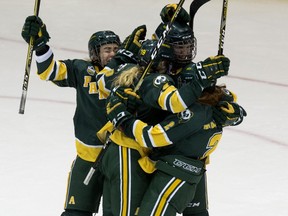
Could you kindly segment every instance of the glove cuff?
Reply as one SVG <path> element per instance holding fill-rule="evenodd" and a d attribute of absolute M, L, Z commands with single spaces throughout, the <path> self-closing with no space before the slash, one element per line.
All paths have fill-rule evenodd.
<path fill-rule="evenodd" d="M 40 47 L 36 50 L 36 55 L 39 56 L 43 55 L 49 50 L 49 46 L 45 44 L 44 46 Z"/>
<path fill-rule="evenodd" d="M 122 131 L 127 136 L 133 139 L 135 139 L 133 132 L 133 126 L 136 120 L 131 114 L 130 117 L 125 120 L 120 124 L 122 125 L 119 125 L 118 129 Z"/>
<path fill-rule="evenodd" d="M 138 62 L 137 57 L 134 53 L 126 49 L 119 49 L 117 52 L 116 56 L 115 57 L 120 59 L 125 63 L 136 63 Z"/>

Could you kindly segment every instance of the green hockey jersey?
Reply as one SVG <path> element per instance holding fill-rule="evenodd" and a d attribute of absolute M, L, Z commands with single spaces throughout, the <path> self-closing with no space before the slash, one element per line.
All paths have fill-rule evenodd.
<path fill-rule="evenodd" d="M 95 66 L 89 61 L 79 59 L 67 60 L 63 60 L 59 61 L 54 59 L 54 54 L 50 48 L 45 54 L 36 57 L 36 59 L 38 74 L 42 80 L 50 81 L 61 87 L 71 87 L 76 89 L 76 108 L 73 120 L 74 122 L 75 142 L 78 156 L 85 160 L 94 162 L 96 158 L 103 146 L 103 145 L 96 135 L 96 133 L 107 121 L 105 114 L 105 100 L 99 100 L 98 93 L 98 89 L 96 83 L 95 76 L 99 71 L 99 67 Z"/>

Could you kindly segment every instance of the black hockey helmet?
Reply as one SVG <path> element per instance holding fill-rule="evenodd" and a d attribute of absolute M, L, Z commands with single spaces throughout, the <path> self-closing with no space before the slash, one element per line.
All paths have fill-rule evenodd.
<path fill-rule="evenodd" d="M 195 58 L 197 50 L 197 42 L 192 29 L 191 29 L 187 23 L 180 23 L 176 21 L 174 21 L 169 32 L 166 37 L 165 42 L 165 44 L 170 45 L 172 48 L 174 56 L 173 59 L 175 63 L 181 64 L 185 64 L 189 63 Z M 166 28 L 166 24 L 165 23 L 161 23 L 156 30 L 154 36 L 154 38 L 160 38 L 163 32 Z"/>
<path fill-rule="evenodd" d="M 102 45 L 109 44 L 117 44 L 119 47 L 121 43 L 119 36 L 114 33 L 113 31 L 107 30 L 105 31 L 99 31 L 94 33 L 90 38 L 88 44 L 89 56 L 92 62 L 101 64 L 99 54 L 100 48 Z"/>

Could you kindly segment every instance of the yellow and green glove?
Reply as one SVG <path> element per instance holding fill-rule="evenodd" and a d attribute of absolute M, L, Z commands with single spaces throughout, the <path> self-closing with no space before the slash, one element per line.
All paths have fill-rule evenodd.
<path fill-rule="evenodd" d="M 247 114 L 244 108 L 235 102 L 221 101 L 216 106 L 212 108 L 213 110 L 213 118 L 218 126 L 224 127 L 229 126 L 235 126 L 241 124 L 245 116 L 246 118 Z"/>

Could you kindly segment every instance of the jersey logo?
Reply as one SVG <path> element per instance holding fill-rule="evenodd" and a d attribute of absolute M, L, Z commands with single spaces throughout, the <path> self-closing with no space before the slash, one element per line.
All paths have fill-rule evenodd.
<path fill-rule="evenodd" d="M 157 86 L 158 86 L 163 83 L 167 82 L 167 80 L 168 80 L 166 76 L 162 75 L 157 76 L 154 80 L 154 84 Z"/>
<path fill-rule="evenodd" d="M 189 120 L 193 117 L 194 114 L 191 110 L 187 109 L 185 110 L 180 113 L 179 114 L 178 116 L 180 120 L 180 122 L 185 122 Z"/>
<path fill-rule="evenodd" d="M 92 76 L 94 76 L 96 73 L 95 68 L 92 66 L 88 66 L 87 71 L 88 74 Z"/>
<path fill-rule="evenodd" d="M 122 64 L 118 67 L 117 72 L 122 71 L 120 70 L 124 70 L 122 69 L 129 64 L 125 63 L 123 64 Z"/>
<path fill-rule="evenodd" d="M 199 76 L 202 77 L 200 78 L 204 80 L 207 79 L 206 73 L 203 71 L 203 67 L 201 63 L 202 62 L 198 62 L 197 64 L 196 62 L 196 67 L 198 70 L 197 69 Z"/>
<path fill-rule="evenodd" d="M 176 158 L 175 158 L 173 162 L 173 166 L 174 165 L 187 171 L 198 174 L 200 173 L 202 169 L 200 168 L 202 167 L 197 167 L 191 164 L 189 164 Z"/>
<path fill-rule="evenodd" d="M 200 202 L 196 202 L 198 203 L 189 203 L 187 206 L 187 207 L 192 208 L 196 207 L 200 207 Z"/>

